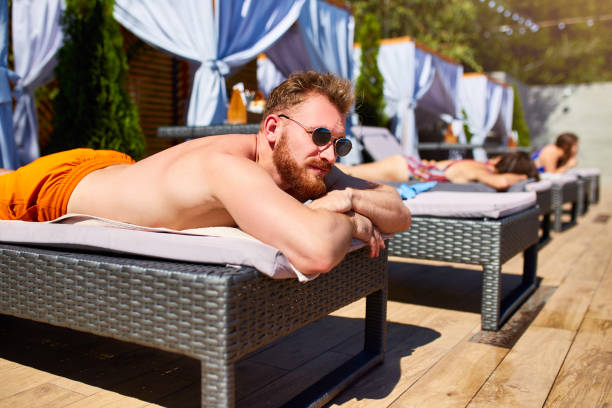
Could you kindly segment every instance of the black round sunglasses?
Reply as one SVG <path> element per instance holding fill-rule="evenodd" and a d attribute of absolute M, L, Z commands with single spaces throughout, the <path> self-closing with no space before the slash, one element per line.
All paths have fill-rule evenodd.
<path fill-rule="evenodd" d="M 291 118 L 284 114 L 279 114 L 278 116 L 289 120 L 295 123 L 304 129 L 307 133 L 311 134 L 312 139 L 315 145 L 322 147 L 328 145 L 332 139 L 331 131 L 325 128 L 316 128 L 311 130 L 299 122 Z M 352 149 L 352 143 L 347 137 L 334 139 L 334 149 L 338 157 L 346 156 Z"/>

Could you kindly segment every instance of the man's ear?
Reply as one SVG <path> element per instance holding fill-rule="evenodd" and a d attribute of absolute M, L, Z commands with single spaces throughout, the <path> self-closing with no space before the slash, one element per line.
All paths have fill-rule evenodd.
<path fill-rule="evenodd" d="M 272 148 L 280 136 L 280 119 L 277 115 L 271 114 L 265 118 L 264 123 L 264 136 Z"/>

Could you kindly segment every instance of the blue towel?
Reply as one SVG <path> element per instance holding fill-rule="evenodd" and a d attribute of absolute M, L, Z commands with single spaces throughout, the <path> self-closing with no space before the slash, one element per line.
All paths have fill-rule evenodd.
<path fill-rule="evenodd" d="M 400 195 L 403 200 L 414 198 L 418 194 L 428 190 L 434 187 L 437 183 L 435 180 L 430 182 L 424 182 L 411 185 L 406 184 L 402 184 L 398 187 L 396 189 Z"/>

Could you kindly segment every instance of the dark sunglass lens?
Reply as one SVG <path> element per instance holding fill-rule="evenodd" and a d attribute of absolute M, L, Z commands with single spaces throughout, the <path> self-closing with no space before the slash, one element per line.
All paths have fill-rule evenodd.
<path fill-rule="evenodd" d="M 328 129 L 322 128 L 318 128 L 314 130 L 312 135 L 313 141 L 317 146 L 324 146 L 328 144 L 331 139 L 331 133 Z"/>
<path fill-rule="evenodd" d="M 341 157 L 346 155 L 351 151 L 352 147 L 352 143 L 349 139 L 345 138 L 341 138 L 343 139 L 338 139 L 335 144 L 335 146 L 336 154 Z"/>

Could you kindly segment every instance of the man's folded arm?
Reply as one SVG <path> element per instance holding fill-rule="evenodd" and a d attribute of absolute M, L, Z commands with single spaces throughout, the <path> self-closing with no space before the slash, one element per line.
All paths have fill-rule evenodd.
<path fill-rule="evenodd" d="M 279 188 L 263 169 L 250 161 L 228 155 L 221 157 L 209 157 L 203 166 L 212 190 L 212 195 L 220 201 L 239 227 L 263 242 L 280 249 L 297 269 L 306 274 L 323 273 L 328 272 L 344 258 L 350 246 L 354 227 L 347 215 L 326 210 L 309 208 Z"/>
<path fill-rule="evenodd" d="M 409 209 L 405 206 L 401 198 L 397 192 L 393 187 L 364 180 L 350 176 L 342 172 L 335 167 L 329 175 L 330 188 L 344 192 L 349 198 L 352 205 L 352 210 L 370 219 L 375 226 L 383 233 L 390 233 L 402 231 L 408 229 L 411 224 L 411 217 Z"/>

